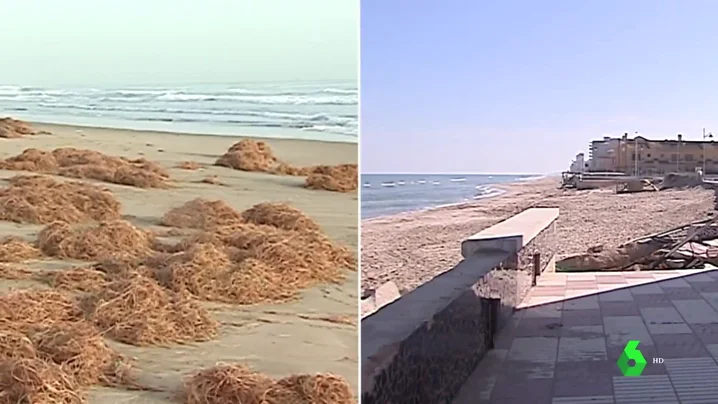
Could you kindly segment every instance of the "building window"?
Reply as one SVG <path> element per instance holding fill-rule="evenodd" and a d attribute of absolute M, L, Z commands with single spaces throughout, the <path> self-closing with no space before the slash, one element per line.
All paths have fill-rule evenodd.
<path fill-rule="evenodd" d="M 677 160 L 677 154 L 671 154 L 671 160 L 672 162 L 676 162 Z"/>
<path fill-rule="evenodd" d="M 685 161 L 690 162 L 692 162 L 694 160 L 694 156 L 692 154 L 689 154 L 685 155 Z"/>
<path fill-rule="evenodd" d="M 647 158 L 651 159 L 649 158 L 651 158 L 651 154 L 649 154 L 651 153 L 647 154 Z"/>

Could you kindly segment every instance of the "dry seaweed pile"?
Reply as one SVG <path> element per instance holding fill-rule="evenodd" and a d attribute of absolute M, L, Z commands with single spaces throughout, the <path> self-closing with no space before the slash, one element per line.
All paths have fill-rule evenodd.
<path fill-rule="evenodd" d="M 185 382 L 185 404 L 352 404 L 356 402 L 352 394 L 351 389 L 346 380 L 340 376 L 330 374 L 298 375 L 289 376 L 275 381 L 267 376 L 240 365 L 226 365 L 222 364 L 200 371 Z"/>
<path fill-rule="evenodd" d="M 188 237 L 173 245 L 154 244 L 154 248 L 160 252 L 149 258 L 134 264 L 152 268 L 155 277 L 162 285 L 176 292 L 188 292 L 202 299 L 240 304 L 253 304 L 268 301 L 281 301 L 293 298 L 301 290 L 319 283 L 338 282 L 344 279 L 346 269 L 356 270 L 355 256 L 345 247 L 337 245 L 321 232 L 319 225 L 300 211 L 288 205 L 279 203 L 261 203 L 239 214 L 221 201 L 210 202 L 199 198 L 166 213 L 163 224 L 183 228 L 196 228 L 204 231 Z"/>
<path fill-rule="evenodd" d="M 192 298 L 243 304 L 251 304 L 267 301 L 280 301 L 292 298 L 301 290 L 316 283 L 337 282 L 345 277 L 344 269 L 356 269 L 355 256 L 345 248 L 337 246 L 321 232 L 319 226 L 300 211 L 285 204 L 263 203 L 240 213 L 223 203 L 197 199 L 167 213 L 163 222 L 181 228 L 192 228 L 200 231 L 173 245 L 164 245 L 151 233 L 122 220 L 103 221 L 92 226 L 76 226 L 60 221 L 49 224 L 38 234 L 37 245 L 42 253 L 55 257 L 99 261 L 94 267 L 59 271 L 48 271 L 30 276 L 57 289 L 85 293 L 81 303 L 84 317 L 97 326 L 103 334 L 120 341 L 137 345 L 148 345 L 207 340 L 216 334 L 217 324 Z M 46 310 L 45 306 L 28 305 L 27 310 Z M 29 274 L 12 272 L 11 276 L 25 276 Z M 31 323 L 42 324 L 41 319 L 34 319 Z M 19 243 L 11 239 L 8 244 Z"/>
<path fill-rule="evenodd" d="M 122 157 L 108 156 L 96 151 L 72 148 L 59 148 L 49 152 L 31 148 L 24 150 L 21 154 L 0 161 L 0 169 L 28 171 L 59 175 L 74 178 L 82 178 L 142 188 L 164 188 L 168 187 L 169 176 L 165 170 L 157 164 L 142 158 L 132 160 Z"/>
<path fill-rule="evenodd" d="M 32 271 L 25 268 L 15 266 L 7 264 L 0 263 L 0 279 L 11 280 L 21 280 L 28 279 L 32 278 L 35 273 Z"/>
<path fill-rule="evenodd" d="M 168 292 L 153 280 L 139 274 L 113 281 L 96 294 L 87 296 L 83 302 L 88 318 L 102 330 L 105 335 L 118 341 L 139 346 L 158 345 L 209 340 L 216 336 L 218 325 L 202 307 L 188 296 L 177 293 Z"/>
<path fill-rule="evenodd" d="M 0 239 L 0 262 L 20 262 L 31 259 L 38 258 L 40 255 L 40 251 L 27 241 L 16 237 L 7 237 L 3 239 Z"/>
<path fill-rule="evenodd" d="M 188 228 L 208 230 L 237 223 L 241 221 L 241 215 L 230 206 L 223 201 L 211 201 L 201 198 L 197 198 L 186 203 L 182 206 L 171 210 L 164 215 L 161 220 L 161 225 L 179 228 Z"/>
<path fill-rule="evenodd" d="M 46 224 L 59 220 L 71 223 L 78 223 L 93 220 L 109 220 L 119 218 L 121 206 L 109 190 L 88 183 L 56 181 L 49 177 L 35 175 L 31 176 L 18 176 L 11 178 L 9 187 L 0 189 L 0 220 L 4 220 L 19 223 Z"/>
<path fill-rule="evenodd" d="M 67 269 L 41 272 L 38 274 L 34 274 L 33 278 L 47 284 L 52 288 L 64 291 L 81 292 L 90 293 L 101 292 L 109 283 L 110 277 L 106 274 L 93 268 L 71 268 Z"/>
<path fill-rule="evenodd" d="M 219 166 L 222 166 L 244 171 L 263 172 L 273 172 L 281 164 L 269 146 L 265 142 L 248 139 L 243 139 L 230 147 L 227 152 L 218 159 L 215 164 Z"/>
<path fill-rule="evenodd" d="M 351 192 L 356 190 L 358 186 L 358 166 L 355 164 L 344 164 L 335 166 L 319 166 L 313 167 L 309 173 L 305 183 L 306 188 L 326 190 L 336 192 Z"/>
<path fill-rule="evenodd" d="M 25 122 L 8 117 L 0 118 L 0 138 L 19 138 L 28 135 L 33 135 L 40 134 L 40 132 L 36 132 L 31 126 L 31 125 Z"/>
<path fill-rule="evenodd" d="M 84 403 L 84 390 L 93 384 L 116 385 L 130 383 L 129 367 L 121 356 L 106 345 L 100 332 L 91 324 L 83 319 L 83 313 L 79 306 L 62 294 L 52 291 L 19 291 L 0 297 L 0 393 L 0 403 Z"/>
<path fill-rule="evenodd" d="M 358 185 L 358 173 L 356 164 L 347 164 L 330 166 L 295 167 L 278 159 L 267 143 L 248 139 L 244 139 L 231 146 L 229 150 L 216 161 L 216 165 L 244 171 L 263 172 L 281 175 L 304 176 L 308 177 L 305 184 L 306 188 L 326 190 L 337 192 L 350 192 L 356 190 Z"/>
<path fill-rule="evenodd" d="M 43 228 L 38 235 L 37 245 L 43 253 L 49 256 L 87 260 L 100 260 L 114 258 L 122 259 L 146 256 L 151 252 L 151 248 L 154 238 L 150 232 L 138 228 L 123 220 L 113 220 L 111 221 L 102 221 L 95 226 L 73 227 L 66 222 L 58 221 L 52 223 Z"/>

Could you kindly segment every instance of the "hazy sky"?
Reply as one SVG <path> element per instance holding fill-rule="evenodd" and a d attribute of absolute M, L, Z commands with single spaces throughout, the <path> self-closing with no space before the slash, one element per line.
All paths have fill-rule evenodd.
<path fill-rule="evenodd" d="M 665 139 L 682 132 L 685 139 L 700 140 L 702 127 L 718 132 L 718 37 L 715 31 L 718 0 L 613 0 L 492 0 L 364 0 L 362 5 L 361 142 L 363 172 L 430 172 L 541 173 L 565 170 L 577 152 L 586 151 L 589 141 L 607 134 L 639 131 L 643 136 Z"/>
<path fill-rule="evenodd" d="M 207 83 L 289 80 L 356 80 L 358 67 L 358 23 L 359 8 L 357 0 L 64 0 L 0 0 L 2 19 L 0 26 L 0 84 L 65 86 L 70 85 L 193 83 Z"/>

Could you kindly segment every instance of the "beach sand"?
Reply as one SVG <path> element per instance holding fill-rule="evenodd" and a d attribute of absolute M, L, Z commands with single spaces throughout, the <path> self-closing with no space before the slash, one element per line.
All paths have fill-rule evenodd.
<path fill-rule="evenodd" d="M 557 254 L 561 256 L 586 252 L 593 245 L 616 246 L 631 239 L 704 218 L 714 208 L 714 195 L 712 191 L 701 189 L 672 190 L 618 195 L 611 189 L 577 191 L 558 189 L 560 178 L 551 177 L 496 186 L 507 191 L 502 195 L 464 204 L 365 220 L 361 224 L 361 276 L 363 290 L 373 289 L 388 281 L 394 281 L 402 292 L 409 291 L 451 268 L 461 260 L 460 245 L 463 239 L 533 206 L 558 207 L 560 211 L 557 227 L 559 244 Z"/>
<path fill-rule="evenodd" d="M 133 391 L 110 388 L 92 388 L 90 403 L 157 403 L 178 402 L 173 396 L 183 377 L 218 362 L 242 363 L 275 378 L 297 373 L 329 372 L 345 377 L 357 392 L 357 328 L 355 324 L 342 324 L 325 319 L 331 317 L 357 319 L 357 273 L 350 272 L 346 283 L 339 285 L 325 285 L 305 292 L 301 300 L 293 303 L 251 306 L 234 306 L 207 303 L 213 316 L 221 322 L 220 337 L 212 341 L 165 348 L 142 348 L 111 342 L 111 346 L 135 360 L 140 373 L 140 382 L 164 391 L 159 392 Z M 183 135 L 167 133 L 35 124 L 33 128 L 53 133 L 16 139 L 0 139 L 0 158 L 7 158 L 29 148 L 50 150 L 61 147 L 85 148 L 116 156 L 143 157 L 159 163 L 170 172 L 175 189 L 142 189 L 104 183 L 122 203 L 124 218 L 143 228 L 157 230 L 159 218 L 170 209 L 198 197 L 223 200 L 240 212 L 260 202 L 288 202 L 318 222 L 329 236 L 357 252 L 357 194 L 310 190 L 303 187 L 304 178 L 244 172 L 211 165 L 239 138 L 231 137 Z M 291 164 L 301 165 L 357 163 L 357 144 L 286 140 L 260 139 L 267 142 L 279 157 Z M 0 236 L 12 235 L 34 240 L 42 226 L 0 222 Z M 31 268 L 55 268 L 72 266 L 73 262 L 44 260 L 29 263 Z M 0 293 L 14 288 L 42 287 L 29 281 L 4 281 L 0 282 Z M 180 161 L 194 161 L 208 166 L 195 171 L 173 168 Z M 216 175 L 225 186 L 197 182 L 210 175 Z M 3 180 L 24 172 L 0 171 L 0 185 L 6 186 Z"/>

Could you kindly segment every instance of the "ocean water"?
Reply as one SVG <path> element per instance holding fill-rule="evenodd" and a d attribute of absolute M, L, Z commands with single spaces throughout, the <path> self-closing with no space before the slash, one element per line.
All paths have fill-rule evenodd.
<path fill-rule="evenodd" d="M 429 175 L 411 174 L 362 174 L 361 179 L 362 184 L 361 193 L 361 217 L 364 219 L 465 202 L 499 195 L 504 192 L 494 186 L 498 184 L 533 179 L 537 175 L 471 175 L 451 174 L 441 175 L 433 174 Z"/>
<path fill-rule="evenodd" d="M 20 119 L 39 122 L 132 129 L 169 131 L 187 133 L 230 135 L 253 135 L 257 136 L 355 142 L 358 138 L 358 92 L 356 83 L 347 82 L 283 83 L 161 86 L 89 87 L 53 88 L 0 85 L 0 116 L 8 115 Z"/>

